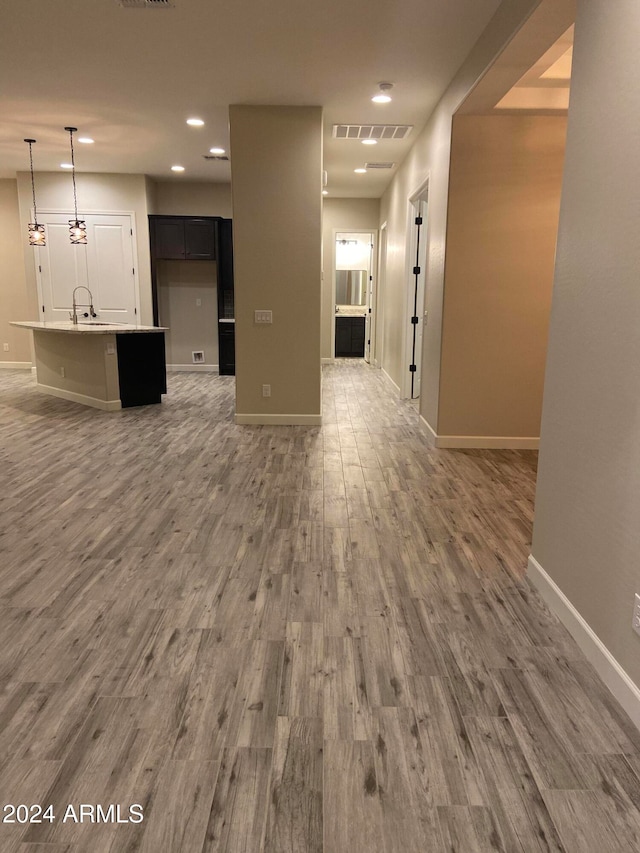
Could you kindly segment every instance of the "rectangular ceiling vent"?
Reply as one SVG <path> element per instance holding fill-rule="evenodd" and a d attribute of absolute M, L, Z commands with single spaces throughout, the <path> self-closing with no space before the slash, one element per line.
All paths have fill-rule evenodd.
<path fill-rule="evenodd" d="M 163 8 L 170 8 L 175 5 L 170 0 L 115 0 L 122 8 L 138 8 L 142 9 Z"/>
<path fill-rule="evenodd" d="M 353 139 L 360 140 L 369 138 L 379 140 L 398 140 L 405 139 L 410 133 L 414 126 L 406 125 L 383 125 L 379 124 L 371 125 L 339 124 L 334 124 L 332 134 L 334 138 L 343 139 Z"/>
<path fill-rule="evenodd" d="M 368 162 L 364 165 L 366 169 L 392 169 L 396 164 L 392 162 Z"/>
<path fill-rule="evenodd" d="M 205 160 L 212 161 L 229 161 L 229 155 L 218 155 L 206 154 L 202 156 Z"/>

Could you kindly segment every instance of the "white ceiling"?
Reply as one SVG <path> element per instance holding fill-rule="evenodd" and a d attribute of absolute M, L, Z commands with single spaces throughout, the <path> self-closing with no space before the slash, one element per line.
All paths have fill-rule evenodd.
<path fill-rule="evenodd" d="M 17 0 L 0 8 L 0 177 L 12 177 L 28 168 L 27 136 L 38 140 L 33 152 L 36 171 L 55 170 L 69 158 L 66 124 L 95 139 L 94 146 L 76 146 L 77 171 L 144 173 L 157 179 L 229 181 L 230 164 L 204 161 L 203 156 L 213 145 L 228 148 L 228 104 L 323 105 L 325 126 L 324 155 L 331 196 L 379 197 L 391 178 L 392 172 L 353 173 L 366 159 L 401 162 L 453 75 L 500 4 L 500 0 L 319 0 L 314 4 L 300 0 L 175 0 L 172 9 L 125 9 L 113 0 Z M 330 133 L 334 123 L 391 123 L 416 125 L 409 137 L 364 147 L 358 140 L 333 140 Z M 394 83 L 392 104 L 378 106 L 370 101 L 380 80 Z M 194 115 L 205 119 L 205 128 L 188 128 L 185 119 Z M 169 170 L 175 162 L 186 166 L 180 177 Z"/>

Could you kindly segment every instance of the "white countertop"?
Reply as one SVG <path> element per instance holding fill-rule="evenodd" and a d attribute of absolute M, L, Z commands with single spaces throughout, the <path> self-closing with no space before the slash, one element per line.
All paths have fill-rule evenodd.
<path fill-rule="evenodd" d="M 169 327 L 161 327 L 126 324 L 105 323 L 84 321 L 77 324 L 70 322 L 13 321 L 9 325 L 40 331 L 46 331 L 62 333 L 83 334 L 109 334 L 153 332 L 167 331 Z"/>

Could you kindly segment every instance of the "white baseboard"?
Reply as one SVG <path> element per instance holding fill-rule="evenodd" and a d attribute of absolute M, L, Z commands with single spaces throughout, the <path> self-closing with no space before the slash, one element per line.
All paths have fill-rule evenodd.
<path fill-rule="evenodd" d="M 400 388 L 390 376 L 384 368 L 380 368 L 382 373 L 391 384 L 394 388 L 398 395 L 400 395 Z"/>
<path fill-rule="evenodd" d="M 286 414 L 243 414 L 237 413 L 235 417 L 236 424 L 245 425 L 293 425 L 318 426 L 322 424 L 322 415 Z"/>
<path fill-rule="evenodd" d="M 433 446 L 437 446 L 436 442 L 437 440 L 437 435 L 431 426 L 424 417 L 420 414 L 420 425 L 429 443 Z"/>
<path fill-rule="evenodd" d="M 602 680 L 629 716 L 636 727 L 640 729 L 640 689 L 618 662 L 575 607 L 553 580 L 532 555 L 529 555 L 527 575 L 547 604 L 569 631 Z"/>
<path fill-rule="evenodd" d="M 539 437 L 482 436 L 465 436 L 437 435 L 435 439 L 435 446 L 439 448 L 448 449 L 505 449 L 538 450 L 540 441 Z"/>
<path fill-rule="evenodd" d="M 205 364 L 167 364 L 166 368 L 168 372 L 196 372 L 219 373 L 219 365 Z"/>
<path fill-rule="evenodd" d="M 32 370 L 32 362 L 0 362 L 0 369 L 17 369 Z"/>
<path fill-rule="evenodd" d="M 40 392 L 69 401 L 78 403 L 105 411 L 118 411 L 122 408 L 120 399 L 108 401 L 62 389 L 37 383 L 35 387 Z"/>

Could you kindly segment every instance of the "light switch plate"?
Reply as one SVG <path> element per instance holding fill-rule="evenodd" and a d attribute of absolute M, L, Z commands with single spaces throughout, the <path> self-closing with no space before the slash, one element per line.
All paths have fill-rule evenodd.
<path fill-rule="evenodd" d="M 258 324 L 270 324 L 273 322 L 272 317 L 272 310 L 255 310 L 254 315 L 254 322 Z"/>
<path fill-rule="evenodd" d="M 115 354 L 116 350 L 115 343 L 107 343 L 106 346 L 106 353 L 109 355 Z"/>

